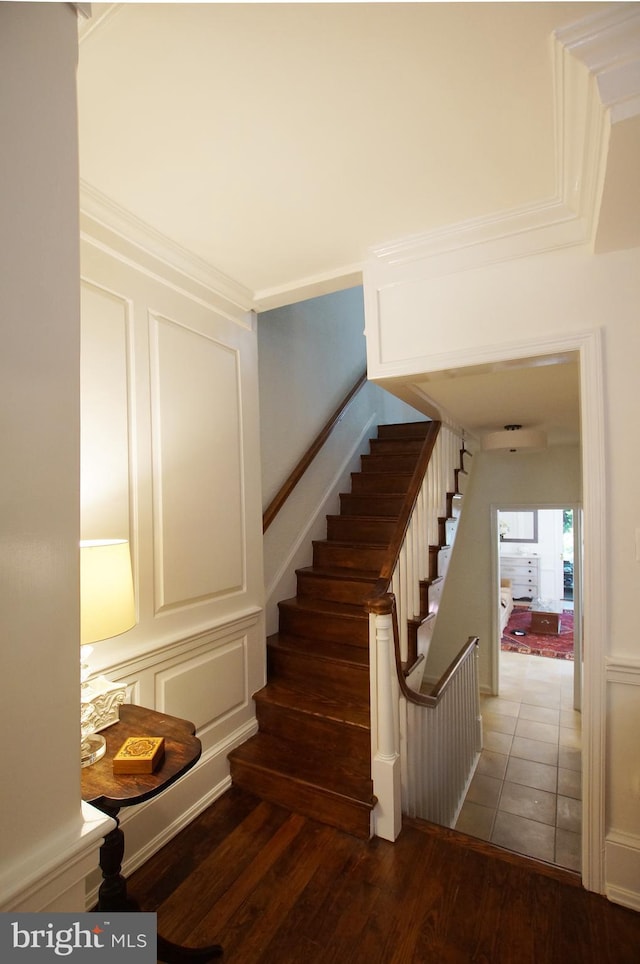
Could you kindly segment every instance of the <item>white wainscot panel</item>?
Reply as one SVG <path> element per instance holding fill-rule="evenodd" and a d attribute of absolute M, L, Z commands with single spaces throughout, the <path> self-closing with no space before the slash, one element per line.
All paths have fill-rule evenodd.
<path fill-rule="evenodd" d="M 129 508 L 130 502 L 129 429 L 130 421 L 129 350 L 131 307 L 128 299 L 84 280 L 81 286 L 81 506 L 82 538 L 130 538 Z"/>
<path fill-rule="evenodd" d="M 248 701 L 246 660 L 247 652 L 247 636 L 243 635 L 218 646 L 212 650 L 192 657 L 155 674 L 156 706 L 163 712 L 189 720 L 194 723 L 199 735 L 237 710 L 246 707 Z"/>
<path fill-rule="evenodd" d="M 241 592 L 245 586 L 244 499 L 239 364 L 238 353 L 210 336 L 157 316 L 150 315 L 152 384 L 154 523 L 156 613 Z"/>
<path fill-rule="evenodd" d="M 637 736 L 640 729 L 640 659 L 609 657 L 606 665 L 608 698 L 607 717 L 607 759 L 610 776 L 608 783 L 607 819 L 608 825 L 605 842 L 606 894 L 611 900 L 638 911 L 640 910 L 640 796 L 640 748 Z"/>

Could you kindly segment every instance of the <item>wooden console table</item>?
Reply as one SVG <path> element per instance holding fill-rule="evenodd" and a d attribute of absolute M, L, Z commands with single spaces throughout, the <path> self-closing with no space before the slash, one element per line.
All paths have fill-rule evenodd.
<path fill-rule="evenodd" d="M 99 892 L 98 909 L 108 911 L 139 910 L 137 903 L 128 896 L 126 882 L 121 873 L 122 860 L 124 855 L 124 834 L 119 825 L 118 814 L 122 807 L 134 806 L 159 794 L 195 765 L 201 754 L 201 746 L 192 723 L 135 705 L 123 704 L 120 708 L 120 721 L 102 732 L 107 744 L 106 753 L 98 762 L 82 769 L 82 798 L 116 820 L 117 827 L 105 837 L 100 850 L 100 863 L 103 879 Z M 165 746 L 164 761 L 154 774 L 114 775 L 112 763 L 114 755 L 128 736 L 164 736 Z M 219 944 L 201 948 L 189 948 L 174 944 L 158 935 L 157 958 L 165 964 L 182 964 L 188 962 L 206 962 L 222 956 L 222 949 Z"/>

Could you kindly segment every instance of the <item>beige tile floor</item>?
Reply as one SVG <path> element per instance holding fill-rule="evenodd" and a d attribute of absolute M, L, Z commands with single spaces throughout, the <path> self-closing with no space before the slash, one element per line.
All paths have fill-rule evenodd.
<path fill-rule="evenodd" d="M 580 871 L 581 858 L 581 715 L 573 709 L 573 662 L 513 653 L 500 653 L 500 697 L 481 697 L 483 724 L 483 750 L 456 825 L 457 829 L 510 850 L 570 869 Z"/>

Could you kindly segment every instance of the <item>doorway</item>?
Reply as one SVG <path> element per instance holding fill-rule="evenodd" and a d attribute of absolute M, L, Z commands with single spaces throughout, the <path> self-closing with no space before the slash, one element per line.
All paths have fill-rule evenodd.
<path fill-rule="evenodd" d="M 505 633 L 506 645 L 501 645 L 502 627 L 496 627 L 496 664 L 500 667 L 495 695 L 482 697 L 484 744 L 484 789 L 495 794 L 490 840 L 503 848 L 579 872 L 582 866 L 581 631 L 579 582 L 581 514 L 579 506 L 510 506 L 496 507 L 494 519 L 497 543 L 496 586 L 505 570 L 512 575 L 514 615 L 508 622 L 511 627 L 526 626 L 519 638 Z M 573 652 L 565 651 L 560 640 L 563 622 L 574 627 Z M 534 611 L 542 616 L 543 631 L 539 636 L 530 627 Z"/>
<path fill-rule="evenodd" d="M 495 582 L 499 588 L 503 579 L 511 583 L 513 612 L 522 614 L 520 621 L 514 616 L 511 626 L 522 624 L 516 631 L 522 633 L 521 646 L 511 633 L 506 637 L 512 645 L 502 645 L 504 621 L 503 597 L 497 608 L 498 616 L 494 632 L 494 676 L 493 695 L 500 696 L 503 689 L 503 651 L 545 653 L 571 662 L 565 675 L 571 676 L 573 687 L 573 708 L 580 713 L 582 706 L 582 511 L 578 504 L 565 506 L 533 505 L 495 506 L 493 524 L 497 544 Z M 548 611 L 551 634 L 543 638 L 549 645 L 543 648 L 528 645 L 527 635 L 532 611 Z M 566 623 L 573 622 L 573 651 L 565 651 L 567 646 L 553 645 L 561 640 L 563 615 Z"/>
<path fill-rule="evenodd" d="M 548 336 L 510 344 L 500 356 L 502 362 L 532 357 L 555 356 L 560 347 L 569 352 L 578 351 L 580 365 L 580 460 L 583 483 L 583 502 L 574 518 L 574 537 L 580 548 L 574 573 L 574 607 L 588 644 L 584 657 L 579 663 L 583 678 L 580 690 L 583 754 L 582 800 L 585 817 L 582 836 L 582 882 L 587 889 L 599 893 L 604 892 L 605 872 L 604 801 L 605 797 L 604 742 L 602 738 L 606 717 L 603 652 L 608 633 L 607 608 L 609 594 L 606 567 L 601 562 L 607 558 L 607 530 L 603 508 L 607 501 L 605 439 L 604 366 L 601 330 L 570 333 L 562 338 Z M 491 513 L 488 520 L 490 557 L 486 560 L 492 611 L 487 625 L 489 661 L 483 680 L 485 691 L 494 695 L 499 692 L 498 628 L 498 538 L 497 513 Z M 451 352 L 446 360 L 448 372 L 455 372 L 469 365 L 469 352 Z M 491 497 L 488 493 L 487 502 L 491 508 Z"/>

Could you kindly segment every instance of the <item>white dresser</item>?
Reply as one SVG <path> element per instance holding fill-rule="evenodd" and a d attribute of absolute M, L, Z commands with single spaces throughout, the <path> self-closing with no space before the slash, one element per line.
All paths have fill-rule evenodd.
<path fill-rule="evenodd" d="M 540 560 L 537 556 L 504 555 L 500 554 L 500 577 L 510 579 L 513 599 L 532 599 L 539 596 L 539 582 Z"/>

